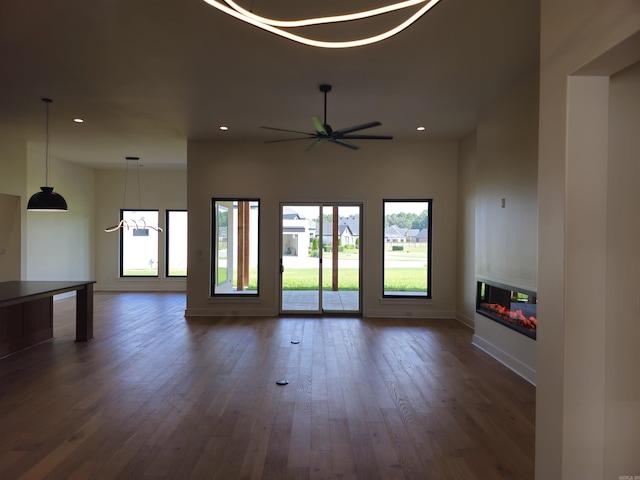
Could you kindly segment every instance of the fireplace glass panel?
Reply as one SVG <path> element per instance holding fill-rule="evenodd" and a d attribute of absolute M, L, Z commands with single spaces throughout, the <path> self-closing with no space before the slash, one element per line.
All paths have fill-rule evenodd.
<path fill-rule="evenodd" d="M 476 311 L 480 314 L 531 338 L 536 339 L 537 317 L 537 299 L 535 293 L 516 289 L 512 287 L 481 282 L 477 282 L 477 292 Z"/>

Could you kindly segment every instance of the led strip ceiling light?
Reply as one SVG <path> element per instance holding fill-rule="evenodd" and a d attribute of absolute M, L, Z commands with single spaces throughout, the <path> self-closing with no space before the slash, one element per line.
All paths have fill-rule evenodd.
<path fill-rule="evenodd" d="M 362 46 L 378 42 L 386 39 L 404 30 L 437 4 L 441 0 L 408 0 L 373 9 L 350 14 L 286 21 L 281 21 L 260 16 L 253 13 L 239 6 L 232 0 L 204 0 L 205 2 L 229 15 L 270 32 L 306 45 L 323 48 L 346 48 Z M 360 39 L 345 41 L 327 41 L 317 40 L 291 33 L 282 29 L 359 20 L 418 5 L 424 4 L 419 10 L 402 23 L 380 34 Z"/>

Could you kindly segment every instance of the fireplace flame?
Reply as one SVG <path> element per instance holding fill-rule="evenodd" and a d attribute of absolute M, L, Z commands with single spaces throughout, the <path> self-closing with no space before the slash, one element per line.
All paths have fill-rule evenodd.
<path fill-rule="evenodd" d="M 537 318 L 533 316 L 526 317 L 521 309 L 514 310 L 496 303 L 482 303 L 480 308 L 485 310 L 489 313 L 503 320 L 535 333 L 537 326 Z"/>

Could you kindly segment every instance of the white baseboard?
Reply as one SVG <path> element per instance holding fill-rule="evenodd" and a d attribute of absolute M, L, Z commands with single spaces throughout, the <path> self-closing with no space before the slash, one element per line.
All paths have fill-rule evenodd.
<path fill-rule="evenodd" d="M 236 316 L 249 317 L 272 317 L 278 315 L 270 310 L 262 309 L 250 310 L 244 309 L 240 311 L 232 309 L 225 310 L 217 309 L 213 310 L 205 308 L 191 308 L 185 310 L 184 317 L 218 317 L 227 316 L 232 317 Z"/>
<path fill-rule="evenodd" d="M 502 364 L 516 373 L 533 385 L 536 386 L 536 371 L 532 368 L 511 355 L 510 355 L 490 342 L 474 334 L 471 344 L 478 348 L 494 358 Z"/>
<path fill-rule="evenodd" d="M 472 329 L 475 329 L 475 325 L 473 319 L 470 318 L 464 315 L 457 313 L 454 318 L 460 322 L 461 323 L 467 326 Z"/>
<path fill-rule="evenodd" d="M 418 311 L 405 308 L 400 311 L 398 310 L 389 310 L 387 309 L 383 310 L 371 309 L 363 312 L 363 316 L 367 318 L 409 318 L 432 319 L 452 319 L 456 318 L 455 313 L 451 311 Z"/>

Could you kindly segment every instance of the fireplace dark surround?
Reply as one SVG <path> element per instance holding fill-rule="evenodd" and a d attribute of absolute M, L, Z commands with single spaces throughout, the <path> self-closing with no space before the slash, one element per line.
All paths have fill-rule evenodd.
<path fill-rule="evenodd" d="M 536 293 L 503 285 L 478 281 L 477 285 L 476 312 L 528 337 L 536 340 L 537 316 L 537 302 Z"/>

